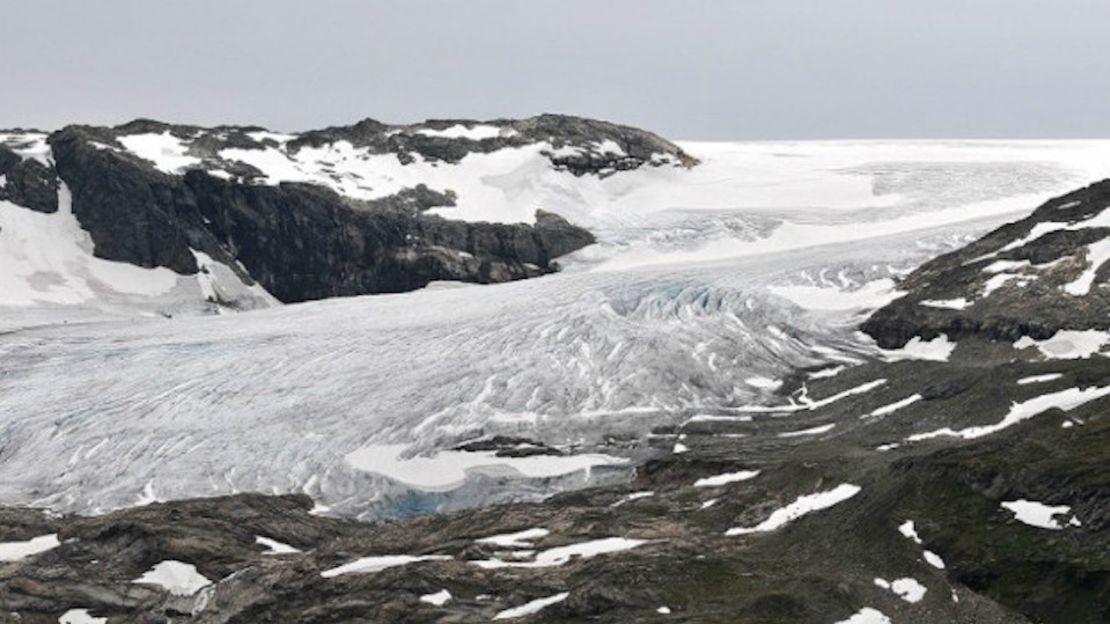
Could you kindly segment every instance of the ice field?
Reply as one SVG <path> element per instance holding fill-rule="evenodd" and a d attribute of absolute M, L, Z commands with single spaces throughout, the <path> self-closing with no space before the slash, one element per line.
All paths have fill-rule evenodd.
<path fill-rule="evenodd" d="M 8 203 L 0 203 L 0 406 L 0 504 L 41 504 L 58 510 L 92 512 L 156 500 L 247 491 L 309 493 L 324 511 L 366 517 L 392 516 L 512 499 L 526 499 L 626 473 L 628 461 L 651 452 L 645 442 L 652 428 L 765 400 L 791 367 L 857 361 L 872 349 L 853 334 L 860 315 L 897 295 L 895 279 L 911 267 L 1003 222 L 1030 212 L 1045 199 L 1101 177 L 1110 149 L 1108 142 L 885 142 L 689 143 L 681 146 L 704 163 L 692 170 L 649 167 L 600 179 L 555 171 L 529 149 L 440 167 L 428 186 L 458 190 L 458 207 L 436 209 L 449 218 L 518 220 L 541 206 L 594 231 L 600 242 L 563 259 L 562 274 L 501 285 L 436 284 L 414 293 L 330 300 L 215 316 L 194 316 L 179 300 L 203 291 L 196 278 L 151 273 L 159 282 L 136 283 L 136 270 L 86 258 L 90 246 L 72 242 L 82 232 Z M 565 455 L 512 458 L 453 450 L 459 444 L 496 435 L 527 438 L 565 451 Z M 45 274 L 94 286 L 65 299 L 37 298 L 24 285 L 59 283 Z M 174 304 L 174 318 L 159 316 L 150 295 Z M 125 275 L 127 291 L 113 286 L 113 275 Z M 56 244 L 58 254 L 29 253 Z"/>

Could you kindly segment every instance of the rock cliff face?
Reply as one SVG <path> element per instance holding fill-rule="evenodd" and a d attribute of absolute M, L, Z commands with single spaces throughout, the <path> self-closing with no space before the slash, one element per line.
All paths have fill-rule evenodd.
<path fill-rule="evenodd" d="M 537 153 L 552 169 L 579 176 L 604 177 L 645 166 L 693 166 L 697 162 L 672 144 L 648 132 L 598 121 L 547 114 L 533 119 L 480 122 L 461 120 L 432 121 L 410 126 L 390 126 L 373 120 L 290 136 L 250 127 L 201 128 L 141 120 L 113 128 L 70 126 L 49 136 L 47 155 L 31 159 L 4 146 L 14 134 L 0 144 L 0 200 L 44 213 L 56 212 L 61 185 L 72 194 L 72 212 L 92 239 L 94 256 L 148 268 L 165 267 L 185 276 L 199 272 L 198 253 L 229 267 L 245 284 L 258 283 L 281 301 L 294 302 L 330 297 L 408 291 L 438 280 L 490 283 L 534 277 L 559 269 L 553 259 L 595 242 L 592 234 L 537 206 L 532 223 L 494 223 L 451 220 L 449 211 L 458 196 L 453 188 L 431 187 L 419 180 L 460 165 L 464 159 L 513 152 Z M 430 214 L 432 208 L 448 210 L 447 214 Z"/>

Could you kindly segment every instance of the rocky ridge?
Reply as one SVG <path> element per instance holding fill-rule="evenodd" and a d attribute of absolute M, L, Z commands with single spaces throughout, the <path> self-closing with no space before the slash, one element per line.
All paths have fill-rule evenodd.
<path fill-rule="evenodd" d="M 58 190 L 63 187 L 72 195 L 72 212 L 92 240 L 94 256 L 147 268 L 166 267 L 183 276 L 203 271 L 198 253 L 226 266 L 247 285 L 258 283 L 281 301 L 293 302 L 337 296 L 409 291 L 438 280 L 490 283 L 533 277 L 557 270 L 556 258 L 594 242 L 592 234 L 537 206 L 533 223 L 508 224 L 459 221 L 427 211 L 453 206 L 456 191 L 403 180 L 408 164 L 431 169 L 455 166 L 471 154 L 488 155 L 508 150 L 536 150 L 554 169 L 578 176 L 607 176 L 645 166 L 693 166 L 697 162 L 672 144 L 648 132 L 607 123 L 558 115 L 546 115 L 525 120 L 435 121 L 396 127 L 368 119 L 353 125 L 286 136 L 255 127 L 224 126 L 204 128 L 141 120 L 115 127 L 70 126 L 52 134 L 18 131 L 0 132 L 0 200 L 47 214 L 58 210 Z M 234 308 L 241 302 L 218 301 Z"/>
<path fill-rule="evenodd" d="M 789 622 L 822 624 L 870 622 L 952 623 L 1105 622 L 1110 618 L 1110 434 L 1110 360 L 1103 356 L 1106 314 L 1099 313 L 1101 263 L 1089 249 L 1098 242 L 1105 183 L 1050 202 L 1025 220 L 999 229 L 960 251 L 927 264 L 903 281 L 904 297 L 876 312 L 863 326 L 884 347 L 859 366 L 835 364 L 797 371 L 783 383 L 772 405 L 740 405 L 693 417 L 680 427 L 655 432 L 658 457 L 640 466 L 632 482 L 562 494 L 537 504 L 510 504 L 380 524 L 364 524 L 320 515 L 308 498 L 252 495 L 158 503 L 93 517 L 57 517 L 27 508 L 0 512 L 0 540 L 11 550 L 36 537 L 44 550 L 0 564 L 0 612 L 19 622 L 57 622 L 75 612 L 112 622 L 472 622 L 509 619 L 540 622 Z M 984 295 L 993 261 L 1027 277 L 1024 288 L 1013 278 Z M 169 562 L 192 584 L 153 583 L 147 574 Z M 1067 287 L 1092 272 L 1086 295 Z M 528 440 L 500 440 L 497 444 L 527 448 Z M 1028 313 L 1034 322 L 1011 324 Z"/>

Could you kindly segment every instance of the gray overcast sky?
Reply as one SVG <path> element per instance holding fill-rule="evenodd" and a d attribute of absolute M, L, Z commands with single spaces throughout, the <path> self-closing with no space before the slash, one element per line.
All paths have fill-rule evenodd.
<path fill-rule="evenodd" d="M 441 0 L 355 1 L 229 0 L 0 0 L 0 127 L 29 126 L 52 128 L 71 122 L 117 123 L 141 116 L 192 123 L 256 123 L 285 131 L 351 123 L 365 117 L 400 123 L 432 117 L 514 117 L 546 112 L 572 113 L 641 126 L 674 138 L 739 139 L 893 137 L 1110 137 L 1110 0 Z"/>

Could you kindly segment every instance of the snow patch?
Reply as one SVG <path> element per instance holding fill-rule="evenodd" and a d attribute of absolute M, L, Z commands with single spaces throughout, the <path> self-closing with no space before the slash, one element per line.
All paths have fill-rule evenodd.
<path fill-rule="evenodd" d="M 1091 357 L 1106 345 L 1110 340 L 1110 332 L 1099 330 L 1060 330 L 1050 338 L 1038 341 L 1027 336 L 1023 336 L 1012 344 L 1015 349 L 1023 349 L 1034 346 L 1048 359 L 1083 359 Z"/>
<path fill-rule="evenodd" d="M 917 441 L 946 436 L 973 439 L 993 434 L 1033 417 L 1049 409 L 1056 408 L 1067 411 L 1110 394 L 1110 386 L 1080 389 L 1072 388 L 1039 396 L 1020 403 L 1013 402 L 1009 411 L 1000 422 L 990 425 L 974 426 L 958 430 L 947 428 L 909 436 L 906 441 Z"/>
<path fill-rule="evenodd" d="M 1063 373 L 1050 373 L 1046 374 L 1025 377 L 1016 381 L 1020 385 L 1026 385 L 1036 383 L 1042 383 L 1056 380 L 1063 377 Z"/>
<path fill-rule="evenodd" d="M 174 560 L 166 560 L 157 564 L 137 579 L 133 580 L 132 583 L 157 585 L 172 594 L 180 596 L 191 596 L 213 582 L 200 574 L 194 565 Z"/>
<path fill-rule="evenodd" d="M 782 438 L 788 438 L 821 434 L 832 430 L 836 426 L 834 422 L 828 424 L 800 430 L 779 433 L 777 437 Z"/>
<path fill-rule="evenodd" d="M 785 507 L 775 510 L 768 519 L 756 526 L 748 528 L 744 527 L 729 528 L 726 532 L 727 536 L 743 535 L 752 533 L 773 531 L 812 512 L 829 508 L 851 498 L 860 492 L 861 488 L 855 485 L 846 483 L 827 491 L 801 496 Z"/>
<path fill-rule="evenodd" d="M 448 560 L 452 557 L 441 555 L 426 555 L 422 556 L 402 555 L 381 555 L 361 558 L 346 564 L 320 572 L 323 578 L 333 578 L 341 575 L 353 573 L 372 573 L 393 567 L 401 566 L 417 562 L 428 561 Z"/>
<path fill-rule="evenodd" d="M 881 355 L 888 361 L 913 360 L 947 361 L 958 344 L 954 342 L 950 342 L 946 334 L 942 334 L 929 341 L 924 341 L 919 337 L 915 336 L 902 348 L 893 350 L 879 349 Z"/>
<path fill-rule="evenodd" d="M 616 537 L 610 537 L 552 548 L 538 552 L 531 561 L 505 561 L 498 558 L 493 558 L 486 560 L 472 560 L 471 563 L 485 569 L 495 569 L 511 567 L 530 568 L 538 568 L 562 566 L 575 558 L 588 559 L 600 555 L 627 551 L 651 542 L 645 540 Z"/>
<path fill-rule="evenodd" d="M 272 556 L 290 554 L 297 554 L 303 552 L 294 547 L 263 536 L 255 536 L 255 543 L 262 545 L 270 549 L 262 553 L 263 555 Z"/>
<path fill-rule="evenodd" d="M 420 596 L 419 601 L 438 606 L 443 606 L 453 597 L 447 589 L 443 589 L 438 592 L 427 594 Z"/>
<path fill-rule="evenodd" d="M 694 483 L 694 487 L 718 487 L 732 483 L 752 479 L 760 474 L 760 470 L 740 470 L 742 471 L 733 472 L 697 479 Z"/>
<path fill-rule="evenodd" d="M 1022 499 L 1011 501 L 1003 501 L 1000 506 L 1012 512 L 1017 520 L 1027 525 L 1039 528 L 1053 530 L 1061 530 L 1068 526 L 1079 526 L 1082 525 L 1074 515 L 1067 521 L 1066 525 L 1057 520 L 1055 516 L 1066 515 L 1070 513 L 1071 507 L 1066 505 L 1054 506 L 1049 506 L 1039 502 Z"/>
<path fill-rule="evenodd" d="M 57 534 L 50 534 L 33 538 L 29 540 L 21 541 L 0 542 L 0 562 L 10 562 L 15 561 L 53 549 L 60 545 Z"/>
<path fill-rule="evenodd" d="M 834 624 L 892 624 L 892 620 L 880 611 L 869 607 L 864 607 L 847 619 L 839 621 Z"/>
<path fill-rule="evenodd" d="M 970 306 L 972 302 L 969 301 L 965 298 L 961 297 L 961 298 L 946 300 L 923 300 L 918 303 L 923 306 L 937 308 L 959 310 L 963 310 Z"/>
<path fill-rule="evenodd" d="M 550 535 L 550 531 L 544 528 L 537 527 L 507 534 L 500 534 L 476 540 L 476 542 L 491 544 L 507 548 L 532 548 L 534 541 Z"/>
<path fill-rule="evenodd" d="M 1073 281 L 1063 286 L 1064 291 L 1073 296 L 1084 296 L 1088 294 L 1094 283 L 1097 272 L 1102 265 L 1110 259 L 1110 237 L 1088 245 L 1086 255 L 1087 267 L 1080 276 Z"/>
<path fill-rule="evenodd" d="M 70 609 L 61 615 L 58 620 L 59 624 L 105 624 L 109 621 L 107 617 L 95 617 L 90 615 L 88 609 Z"/>
<path fill-rule="evenodd" d="M 423 490 L 439 490 L 452 489 L 464 482 L 469 472 L 521 475 L 528 478 L 541 478 L 558 476 L 588 470 L 597 466 L 625 465 L 629 461 L 625 459 L 601 454 L 564 455 L 537 455 L 521 457 L 498 457 L 495 450 L 474 452 L 445 450 L 430 456 L 402 457 L 409 445 L 369 444 L 345 455 L 345 461 L 352 467 L 362 471 L 378 473 L 401 483 Z"/>
<path fill-rule="evenodd" d="M 881 578 L 877 578 L 873 581 L 877 586 L 891 591 L 907 602 L 912 603 L 919 602 L 927 592 L 927 588 L 920 584 L 917 580 L 910 577 L 905 577 L 890 581 Z"/>
<path fill-rule="evenodd" d="M 497 620 L 512 619 L 522 617 L 536 613 L 547 607 L 565 600 L 570 595 L 566 591 L 555 595 L 534 600 L 518 607 L 508 609 L 497 613 L 493 619 Z"/>
<path fill-rule="evenodd" d="M 186 169 L 200 165 L 203 160 L 199 158 L 187 155 L 188 145 L 168 131 L 158 134 L 151 133 L 121 136 L 117 139 L 126 149 L 140 158 L 152 162 L 157 170 L 169 174 L 181 174 Z"/>

